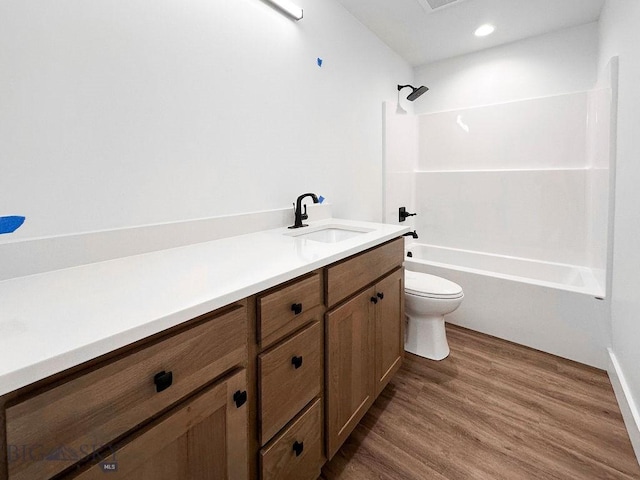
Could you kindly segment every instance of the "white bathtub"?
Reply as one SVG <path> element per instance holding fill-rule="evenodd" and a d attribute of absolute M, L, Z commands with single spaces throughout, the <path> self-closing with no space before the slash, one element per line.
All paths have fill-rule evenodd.
<path fill-rule="evenodd" d="M 413 257 L 405 257 L 405 267 L 410 270 L 433 274 L 458 283 L 463 289 L 465 298 L 460 308 L 445 318 L 448 322 L 505 339 L 556 355 L 600 368 L 606 368 L 606 349 L 608 334 L 606 319 L 607 305 L 603 298 L 604 292 L 592 270 L 586 267 L 539 261 L 429 245 L 413 243 L 406 249 Z"/>
<path fill-rule="evenodd" d="M 605 293 L 600 286 L 592 269 L 586 267 L 526 259 L 458 249 L 421 244 L 414 244 L 406 250 L 412 252 L 414 261 L 421 262 L 438 267 L 453 269 L 465 272 L 487 275 L 494 277 L 542 286 L 587 294 L 602 298 Z M 411 262 L 411 257 L 406 259 Z"/>

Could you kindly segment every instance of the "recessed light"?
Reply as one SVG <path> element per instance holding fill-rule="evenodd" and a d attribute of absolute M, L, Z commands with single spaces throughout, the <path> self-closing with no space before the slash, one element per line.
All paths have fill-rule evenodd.
<path fill-rule="evenodd" d="M 475 31 L 475 35 L 479 37 L 483 37 L 491 34 L 495 31 L 495 27 L 493 25 L 489 24 L 485 24 L 478 27 Z"/>

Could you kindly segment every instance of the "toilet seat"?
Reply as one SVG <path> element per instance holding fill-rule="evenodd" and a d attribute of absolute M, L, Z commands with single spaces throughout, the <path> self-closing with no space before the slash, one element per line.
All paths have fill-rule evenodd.
<path fill-rule="evenodd" d="M 463 293 L 462 289 L 458 284 L 440 277 L 429 274 L 405 270 L 405 293 L 421 297 L 439 299 L 453 299 L 462 297 Z"/>

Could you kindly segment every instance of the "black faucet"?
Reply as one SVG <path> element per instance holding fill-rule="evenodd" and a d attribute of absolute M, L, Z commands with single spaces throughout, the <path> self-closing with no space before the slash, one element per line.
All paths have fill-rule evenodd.
<path fill-rule="evenodd" d="M 408 232 L 402 235 L 405 236 L 410 236 L 414 238 L 414 239 L 418 239 L 419 238 L 417 233 L 415 229 L 413 232 Z"/>
<path fill-rule="evenodd" d="M 302 223 L 302 220 L 308 219 L 306 204 L 304 207 L 304 212 L 302 212 L 302 200 L 306 197 L 311 197 L 314 203 L 318 203 L 319 201 L 316 195 L 312 193 L 307 193 L 300 195 L 297 199 L 294 213 L 295 215 L 295 221 L 293 226 L 287 227 L 290 229 L 299 228 L 309 226 Z"/>

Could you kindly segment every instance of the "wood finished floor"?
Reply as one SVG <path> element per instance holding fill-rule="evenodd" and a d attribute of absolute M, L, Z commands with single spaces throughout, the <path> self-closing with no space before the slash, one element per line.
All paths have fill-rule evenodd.
<path fill-rule="evenodd" d="M 407 354 L 405 363 L 330 463 L 324 467 L 322 478 L 328 480 L 391 479 L 395 480 L 556 479 L 563 480 L 640 479 L 640 467 L 636 460 L 609 380 L 605 372 L 458 327 L 447 325 L 451 354 L 445 361 L 435 362 Z"/>

